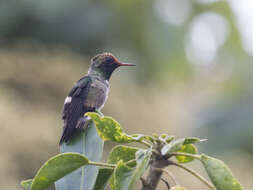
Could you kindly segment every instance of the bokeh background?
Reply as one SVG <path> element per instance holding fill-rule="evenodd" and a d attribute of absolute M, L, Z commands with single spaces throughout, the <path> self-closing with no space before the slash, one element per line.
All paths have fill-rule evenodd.
<path fill-rule="evenodd" d="M 193 136 L 210 139 L 198 146 L 200 150 L 224 160 L 231 168 L 246 189 L 252 189 L 253 169 L 253 70 L 253 0 L 230 0 L 226 1 L 212 0 L 108 0 L 104 1 L 94 0 L 45 0 L 41 1 L 23 0 L 0 1 L 0 152 L 0 189 L 15 190 L 21 189 L 19 180 L 31 178 L 42 164 L 50 157 L 58 153 L 58 143 L 62 128 L 61 113 L 64 100 L 72 85 L 86 73 L 92 56 L 102 52 L 111 52 L 123 61 L 136 63 L 138 66 L 134 68 L 122 68 L 115 72 L 111 80 L 111 89 L 108 101 L 103 110 L 104 114 L 113 117 L 121 123 L 127 133 L 167 133 L 178 137 Z M 208 189 L 196 179 L 183 171 L 171 167 L 179 182 L 190 189 L 204 190 Z M 188 165 L 206 176 L 202 168 L 196 161 Z M 115 144 L 106 142 L 106 152 Z M 159 189 L 166 189 L 165 185 L 161 183 Z"/>

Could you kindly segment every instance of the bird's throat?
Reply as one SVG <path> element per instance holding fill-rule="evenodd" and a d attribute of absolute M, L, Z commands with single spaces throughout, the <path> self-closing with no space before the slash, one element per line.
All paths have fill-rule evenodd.
<path fill-rule="evenodd" d="M 88 73 L 89 75 L 100 79 L 101 80 L 108 80 L 108 82 L 110 78 L 113 71 L 114 70 L 109 70 L 105 71 L 97 69 L 89 69 Z"/>

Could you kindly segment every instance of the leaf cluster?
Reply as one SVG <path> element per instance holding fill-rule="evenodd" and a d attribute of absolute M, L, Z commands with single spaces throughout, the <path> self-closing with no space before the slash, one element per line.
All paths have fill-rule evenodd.
<path fill-rule="evenodd" d="M 87 113 L 86 115 L 90 117 L 93 122 L 100 137 L 105 141 L 111 141 L 123 144 L 134 142 L 144 145 L 147 148 L 140 148 L 122 145 L 118 145 L 112 149 L 106 163 L 96 162 L 89 160 L 86 156 L 79 153 L 70 152 L 57 155 L 49 159 L 39 170 L 33 179 L 27 180 L 21 182 L 22 186 L 27 190 L 43 190 L 53 183 L 81 167 L 89 165 L 99 167 L 98 174 L 95 183 L 91 188 L 93 190 L 104 190 L 108 182 L 112 190 L 128 190 L 133 189 L 133 187 L 138 180 L 141 180 L 143 184 L 143 190 L 147 190 L 156 189 L 149 183 L 149 179 L 143 177 L 145 172 L 156 170 L 169 176 L 175 182 L 171 186 L 167 181 L 160 177 L 166 184 L 169 189 L 176 190 L 185 190 L 186 188 L 179 185 L 174 177 L 166 168 L 171 166 L 175 166 L 183 169 L 198 178 L 212 190 L 244 190 L 239 182 L 235 179 L 230 170 L 222 161 L 202 154 L 198 154 L 198 149 L 194 144 L 205 141 L 198 138 L 192 137 L 176 139 L 172 136 L 166 134 L 156 135 L 157 134 L 150 135 L 136 134 L 130 135 L 125 133 L 122 129 L 119 123 L 110 117 L 105 117 L 95 113 Z M 204 167 L 211 181 L 211 183 L 190 168 L 183 165 L 194 160 L 199 160 Z"/>

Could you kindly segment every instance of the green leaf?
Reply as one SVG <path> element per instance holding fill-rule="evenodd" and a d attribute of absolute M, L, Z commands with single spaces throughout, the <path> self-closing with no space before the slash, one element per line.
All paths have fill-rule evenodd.
<path fill-rule="evenodd" d="M 118 162 L 118 163 L 113 176 L 114 176 L 114 180 L 112 181 L 111 182 L 111 186 L 112 190 L 130 190 L 138 179 L 142 176 L 146 169 L 149 164 L 150 159 L 151 155 L 151 151 L 149 150 L 143 151 L 145 150 L 140 150 L 136 152 L 136 155 L 137 165 L 135 168 L 131 168 L 126 165 L 122 160 Z"/>
<path fill-rule="evenodd" d="M 91 112 L 84 114 L 88 116 L 94 121 L 95 125 L 100 137 L 105 141 L 109 141 L 108 140 L 120 143 L 127 143 L 134 142 L 135 140 L 125 133 L 122 130 L 119 123 L 112 118 L 110 117 L 102 117 L 96 113 Z"/>
<path fill-rule="evenodd" d="M 135 158 L 135 155 L 138 150 L 137 148 L 126 146 L 120 145 L 113 148 L 109 155 L 108 162 L 108 163 L 113 164 L 117 164 L 121 159 L 124 163 L 125 162 L 136 159 Z M 127 166 L 134 167 L 136 166 L 136 162 L 134 162 L 130 165 Z"/>
<path fill-rule="evenodd" d="M 173 136 L 171 136 L 167 134 L 162 134 L 159 136 L 159 140 L 160 140 L 165 143 L 169 143 L 173 140 L 174 140 L 175 137 Z"/>
<path fill-rule="evenodd" d="M 135 159 L 135 155 L 138 150 L 137 148 L 131 147 L 120 145 L 113 148 L 109 155 L 108 162 L 109 163 L 113 164 L 117 164 L 120 160 L 124 162 L 127 162 L 131 160 Z M 130 164 L 127 165 L 130 167 L 134 167 L 136 166 L 136 162 L 134 162 Z M 112 176 L 111 180 L 111 184 L 114 184 L 114 176 Z"/>
<path fill-rule="evenodd" d="M 33 179 L 27 179 L 29 180 L 25 180 L 21 181 L 21 186 L 23 186 L 26 190 L 30 190 Z"/>
<path fill-rule="evenodd" d="M 100 168 L 99 171 L 96 181 L 95 185 L 93 189 L 94 190 L 104 190 L 104 189 L 107 184 L 109 180 L 112 175 L 113 171 L 113 169 L 109 168 Z"/>
<path fill-rule="evenodd" d="M 142 138 L 152 143 L 156 142 L 155 141 L 155 140 L 152 136 L 148 135 L 144 135 L 144 138 Z"/>
<path fill-rule="evenodd" d="M 198 152 L 197 147 L 192 144 L 186 144 L 185 146 L 184 144 L 178 152 L 180 152 L 192 154 L 197 154 Z M 194 158 L 185 156 L 176 156 L 176 160 L 177 159 L 179 163 L 186 163 L 190 162 L 194 160 Z"/>
<path fill-rule="evenodd" d="M 148 141 L 154 142 L 153 137 L 148 136 L 141 134 L 137 134 L 129 135 L 124 132 L 121 128 L 120 124 L 112 118 L 110 117 L 105 116 L 105 117 L 93 112 L 89 112 L 89 113 L 84 114 L 88 116 L 94 121 L 95 125 L 100 137 L 105 141 L 112 141 L 120 143 L 140 142 L 144 140 L 150 140 Z"/>
<path fill-rule="evenodd" d="M 215 158 L 214 158 L 204 155 L 201 156 L 201 161 L 203 164 L 212 182 L 217 189 L 218 190 L 243 190 L 243 188 L 241 185 L 233 175 L 231 171 L 227 165 L 222 161 Z"/>
<path fill-rule="evenodd" d="M 184 144 L 193 144 L 201 141 L 199 140 L 201 139 L 194 137 L 188 137 L 184 139 Z"/>
<path fill-rule="evenodd" d="M 161 150 L 162 155 L 165 155 L 171 152 L 175 152 L 179 151 L 184 144 L 184 140 L 185 140 L 183 137 L 182 139 L 178 139 L 174 141 L 173 141 L 170 143 L 164 146 Z"/>
<path fill-rule="evenodd" d="M 141 134 L 133 134 L 128 136 L 132 137 L 131 138 L 138 142 L 143 141 L 141 140 L 145 139 L 145 135 Z"/>
<path fill-rule="evenodd" d="M 183 145 L 196 143 L 198 142 L 205 141 L 198 138 L 192 137 L 188 137 L 190 138 L 184 138 L 178 139 L 174 141 L 173 141 L 166 145 L 161 149 L 162 155 L 166 155 L 172 152 L 176 152 L 180 150 L 181 149 Z"/>
<path fill-rule="evenodd" d="M 110 182 L 115 184 L 111 184 L 111 189 L 114 190 L 129 190 L 131 189 L 133 184 L 132 183 L 132 177 L 135 170 L 127 166 L 123 161 L 119 161 L 115 170 L 114 177 L 113 175 L 114 179 Z"/>
<path fill-rule="evenodd" d="M 88 159 L 82 155 L 77 153 L 63 153 L 65 154 L 60 154 L 55 156 L 51 158 L 41 167 L 32 181 L 31 190 L 43 190 L 53 183 L 59 179 L 84 165 L 88 164 Z"/>
<path fill-rule="evenodd" d="M 194 144 L 198 142 L 203 142 L 208 140 L 206 139 L 201 139 L 194 137 L 187 137 L 186 139 L 185 137 L 184 144 Z"/>
<path fill-rule="evenodd" d="M 102 156 L 103 150 L 103 146 L 104 142 L 99 136 L 93 122 L 90 122 L 88 127 L 84 130 L 80 131 L 80 133 L 73 138 L 69 144 L 63 143 L 60 147 L 60 153 L 67 152 L 77 152 L 81 154 L 86 156 L 90 160 L 96 162 L 100 162 Z M 90 165 L 89 165 L 76 170 L 63 178 L 59 180 L 55 183 L 56 189 L 57 190 L 92 190 L 95 184 L 97 175 L 99 171 L 99 167 Z"/>

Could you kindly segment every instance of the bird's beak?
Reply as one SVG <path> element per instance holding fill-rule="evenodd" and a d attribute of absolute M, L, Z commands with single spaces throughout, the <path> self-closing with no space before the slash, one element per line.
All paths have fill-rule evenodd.
<path fill-rule="evenodd" d="M 118 61 L 117 60 L 117 64 L 120 66 L 137 66 L 134 64 L 130 63 L 126 63 Z"/>
<path fill-rule="evenodd" d="M 137 66 L 135 64 L 129 63 L 121 63 L 120 66 Z"/>

